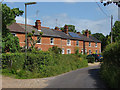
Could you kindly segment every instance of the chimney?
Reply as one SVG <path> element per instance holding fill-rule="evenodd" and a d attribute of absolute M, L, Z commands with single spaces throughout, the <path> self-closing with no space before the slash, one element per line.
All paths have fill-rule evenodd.
<path fill-rule="evenodd" d="M 64 31 L 67 35 L 68 33 L 68 26 L 66 24 L 64 27 Z"/>
<path fill-rule="evenodd" d="M 77 34 L 82 34 L 79 32 L 77 32 Z"/>
<path fill-rule="evenodd" d="M 59 28 L 57 27 L 55 27 L 55 30 L 59 31 Z"/>
<path fill-rule="evenodd" d="M 36 20 L 35 25 L 35 27 L 39 30 L 37 31 L 41 31 L 41 21 L 40 20 Z"/>
<path fill-rule="evenodd" d="M 89 33 L 88 28 L 85 32 L 85 36 L 89 38 Z"/>

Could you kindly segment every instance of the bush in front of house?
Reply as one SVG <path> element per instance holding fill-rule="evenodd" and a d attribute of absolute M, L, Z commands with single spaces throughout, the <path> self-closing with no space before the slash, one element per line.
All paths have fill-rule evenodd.
<path fill-rule="evenodd" d="M 34 52 L 29 52 L 28 51 L 27 56 L 26 58 L 25 53 L 16 53 L 2 54 L 2 66 L 3 70 L 2 68 L 3 75 L 11 75 L 17 78 L 38 78 L 54 76 L 60 74 L 71 71 L 71 70 L 75 70 L 79 68 L 86 67 L 88 65 L 87 61 L 83 56 L 79 57 L 75 55 L 65 55 L 52 53 L 49 51 L 45 52 L 41 51 L 32 51 Z"/>
<path fill-rule="evenodd" d="M 120 88 L 120 76 L 119 78 L 120 74 L 120 41 L 115 43 L 114 43 L 107 46 L 103 53 L 103 58 L 104 56 L 103 60 L 103 64 L 101 66 L 101 76 L 105 81 L 108 85 L 109 87 L 114 88 Z"/>
<path fill-rule="evenodd" d="M 89 63 L 94 63 L 95 61 L 95 57 L 89 57 L 87 58 L 88 62 Z"/>

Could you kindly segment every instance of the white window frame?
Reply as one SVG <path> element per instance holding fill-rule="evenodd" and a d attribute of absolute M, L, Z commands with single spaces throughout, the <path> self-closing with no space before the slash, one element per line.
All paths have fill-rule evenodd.
<path fill-rule="evenodd" d="M 83 54 L 83 47 L 81 50 L 81 54 Z"/>
<path fill-rule="evenodd" d="M 76 41 L 76 46 L 79 46 L 79 40 Z"/>
<path fill-rule="evenodd" d="M 41 41 L 42 37 L 40 40 L 40 43 L 37 42 L 37 44 L 41 44 Z M 37 41 L 38 39 L 39 35 L 38 37 L 37 35 Z"/>
<path fill-rule="evenodd" d="M 91 49 L 89 49 L 89 54 L 91 54 L 91 51 L 90 53 Z"/>
<path fill-rule="evenodd" d="M 67 46 L 70 46 L 71 44 L 71 40 L 69 39 L 67 39 Z M 69 41 L 69 42 L 68 43 L 68 41 Z"/>
<path fill-rule="evenodd" d="M 50 45 L 54 45 L 54 38 L 52 36 L 50 39 Z M 52 39 L 52 40 L 51 41 L 51 39 Z M 52 42 L 52 43 L 51 44 L 51 42 Z"/>
<path fill-rule="evenodd" d="M 17 36 L 16 33 L 11 33 L 13 36 Z M 13 35 L 13 34 L 14 34 L 15 35 Z"/>
<path fill-rule="evenodd" d="M 97 41 L 95 44 L 95 47 L 97 47 Z"/>
<path fill-rule="evenodd" d="M 71 54 L 71 53 L 71 49 L 68 49 L 67 50 L 67 54 L 70 54 Z M 70 51 L 70 53 L 68 53 L 68 50 Z"/>
<path fill-rule="evenodd" d="M 91 42 L 89 42 L 89 47 L 91 47 Z"/>
<path fill-rule="evenodd" d="M 66 53 L 64 52 L 64 48 L 62 48 L 62 54 Z"/>

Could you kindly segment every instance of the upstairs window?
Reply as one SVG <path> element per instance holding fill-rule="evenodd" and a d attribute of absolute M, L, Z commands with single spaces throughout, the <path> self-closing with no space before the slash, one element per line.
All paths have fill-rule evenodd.
<path fill-rule="evenodd" d="M 95 44 L 95 47 L 97 47 L 97 41 Z"/>
<path fill-rule="evenodd" d="M 91 42 L 89 42 L 89 47 L 91 47 Z"/>
<path fill-rule="evenodd" d="M 71 42 L 68 38 L 67 43 L 67 45 L 70 46 L 71 44 Z"/>
<path fill-rule="evenodd" d="M 54 45 L 54 38 L 51 38 L 50 40 L 50 44 L 53 45 Z"/>
<path fill-rule="evenodd" d="M 16 36 L 16 33 L 10 33 L 14 36 Z"/>
<path fill-rule="evenodd" d="M 79 41 L 77 39 L 76 44 L 76 46 L 79 46 Z"/>
<path fill-rule="evenodd" d="M 41 39 L 38 35 L 37 39 L 37 43 L 40 44 L 41 44 Z"/>

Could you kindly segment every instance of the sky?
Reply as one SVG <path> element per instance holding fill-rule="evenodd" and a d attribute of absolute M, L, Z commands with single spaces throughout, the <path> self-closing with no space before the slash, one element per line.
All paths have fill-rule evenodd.
<path fill-rule="evenodd" d="M 55 28 L 55 26 L 62 27 L 66 24 L 75 25 L 77 31 L 80 31 L 88 29 L 91 30 L 92 34 L 95 33 L 102 33 L 105 35 L 109 34 L 110 32 L 110 27 L 111 29 L 110 22 L 110 16 L 113 15 L 113 24 L 118 18 L 118 8 L 116 5 L 112 4 L 104 7 L 102 3 L 97 2 L 74 2 L 73 0 L 61 0 L 65 2 L 37 2 L 37 4 L 27 6 L 27 24 L 29 24 L 34 25 L 36 20 L 41 20 L 42 26 L 50 27 L 51 28 Z M 26 2 L 2 2 L 8 5 L 11 9 L 14 8 L 18 8 L 21 10 L 25 11 L 25 8 L 24 3 Z M 24 23 L 25 19 L 25 14 L 21 15 L 23 16 L 16 17 L 16 22 L 19 23 Z M 70 2 L 68 1 L 72 1 L 73 2 Z M 57 22 L 56 20 L 57 18 Z M 103 13 L 104 12 L 106 13 Z"/>

